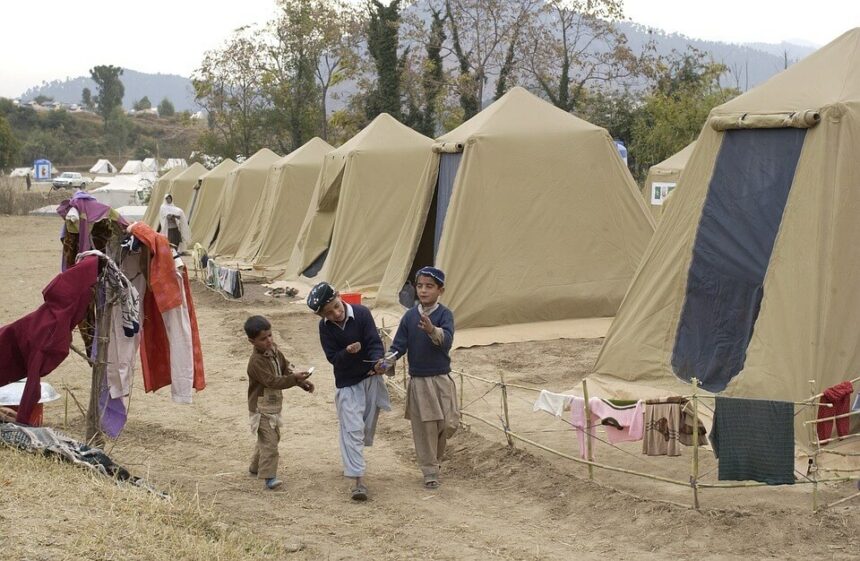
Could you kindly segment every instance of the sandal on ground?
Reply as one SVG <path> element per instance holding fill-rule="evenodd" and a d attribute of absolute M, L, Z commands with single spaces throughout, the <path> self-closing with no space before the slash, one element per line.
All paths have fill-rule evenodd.
<path fill-rule="evenodd" d="M 353 488 L 351 492 L 351 499 L 355 501 L 366 501 L 368 497 L 368 490 L 366 486 L 361 484 Z"/>
<path fill-rule="evenodd" d="M 425 489 L 438 489 L 440 485 L 440 480 L 439 482 L 438 476 L 429 475 L 424 477 L 424 485 Z"/>

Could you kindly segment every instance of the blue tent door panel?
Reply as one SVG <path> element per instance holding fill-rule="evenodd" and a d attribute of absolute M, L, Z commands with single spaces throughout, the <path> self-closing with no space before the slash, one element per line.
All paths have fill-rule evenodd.
<path fill-rule="evenodd" d="M 452 196 L 455 178 L 462 158 L 462 153 L 441 153 L 439 172 L 437 182 L 437 208 L 435 229 L 434 236 L 434 259 L 438 252 L 439 244 L 441 237 L 448 207 Z"/>
<path fill-rule="evenodd" d="M 671 366 L 678 377 L 687 381 L 694 377 L 699 379 L 704 389 L 715 393 L 724 390 L 732 378 L 742 370 L 763 296 L 763 283 L 805 137 L 806 129 L 779 129 L 733 130 L 725 133 L 708 190 L 695 240 L 683 307 L 679 321 Z"/>

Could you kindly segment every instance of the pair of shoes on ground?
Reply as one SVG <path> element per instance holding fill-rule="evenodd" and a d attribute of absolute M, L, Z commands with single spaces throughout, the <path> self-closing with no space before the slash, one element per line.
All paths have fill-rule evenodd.
<path fill-rule="evenodd" d="M 351 491 L 351 499 L 358 502 L 366 501 L 368 497 L 368 491 L 367 487 L 363 484 L 357 484 Z"/>

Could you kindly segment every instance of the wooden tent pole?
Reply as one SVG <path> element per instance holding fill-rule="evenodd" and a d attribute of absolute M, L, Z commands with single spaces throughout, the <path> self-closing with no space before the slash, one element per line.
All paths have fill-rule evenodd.
<path fill-rule="evenodd" d="M 593 462 L 593 446 L 591 430 L 591 415 L 589 403 L 589 397 L 587 385 L 587 381 L 584 379 L 582 380 L 585 420 L 585 432 L 587 456 L 587 462 Z M 590 480 L 593 480 L 594 476 L 593 471 L 593 465 L 590 463 L 588 465 L 588 475 Z"/>
<path fill-rule="evenodd" d="M 501 396 L 503 408 L 506 439 L 509 447 L 513 448 L 514 444 L 513 440 L 509 434 L 510 426 L 509 410 L 508 406 L 507 391 L 507 387 L 505 381 L 504 373 L 500 371 L 501 392 Z"/>
<path fill-rule="evenodd" d="M 692 396 L 693 408 L 692 443 L 693 449 L 690 481 L 693 493 L 693 508 L 699 511 L 700 507 L 698 493 L 699 457 L 699 447 L 698 443 L 699 437 L 699 432 L 698 428 L 699 424 L 698 413 L 698 397 L 697 393 L 699 383 L 698 379 L 694 377 L 691 381 L 694 387 Z"/>

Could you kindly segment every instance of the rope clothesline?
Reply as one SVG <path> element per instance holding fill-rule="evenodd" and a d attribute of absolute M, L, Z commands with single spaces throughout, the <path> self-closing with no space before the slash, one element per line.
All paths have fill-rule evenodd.
<path fill-rule="evenodd" d="M 461 389 L 461 414 L 466 417 L 477 420 L 504 433 L 509 445 L 513 446 L 513 440 L 520 441 L 579 464 L 588 466 L 590 480 L 594 467 L 682 486 L 689 487 L 693 490 L 693 507 L 699 509 L 698 488 L 746 488 L 767 486 L 768 483 L 754 481 L 740 482 L 719 482 L 707 483 L 699 480 L 715 472 L 717 466 L 700 475 L 698 471 L 698 438 L 693 438 L 693 455 L 692 470 L 689 482 L 595 462 L 591 456 L 591 441 L 595 439 L 626 455 L 633 457 L 640 461 L 646 460 L 641 456 L 635 455 L 591 433 L 590 413 L 586 402 L 586 412 L 587 424 L 585 428 L 574 426 L 571 421 L 558 417 L 563 422 L 586 436 L 588 448 L 587 459 L 575 457 L 539 443 L 511 430 L 507 407 L 507 387 L 540 393 L 542 389 L 506 382 L 503 375 L 496 381 L 457 370 L 451 372 L 461 376 L 461 388 L 467 379 L 474 389 L 474 380 L 491 385 L 490 389 L 467 405 L 463 404 Z M 808 474 L 795 470 L 796 478 L 795 484 L 810 484 L 814 485 L 813 496 L 813 510 L 817 510 L 845 502 L 849 497 L 819 508 L 817 501 L 818 483 L 841 482 L 860 480 L 860 475 L 855 474 L 859 469 L 821 469 L 834 474 L 852 474 L 838 477 L 818 478 L 818 469 L 812 469 Z M 486 396 L 496 388 L 501 388 L 502 392 L 501 412 L 498 416 L 499 425 L 463 409 L 481 400 L 487 403 Z M 831 403 L 815 403 L 821 395 L 805 400 L 791 403 L 803 409 L 818 405 L 833 407 Z M 693 394 L 682 398 L 690 399 L 696 408 L 703 399 L 714 399 L 718 396 Z M 860 436 L 857 434 L 825 440 L 818 445 L 837 440 L 844 440 Z M 833 453 L 846 456 L 854 456 L 855 454 L 830 451 L 819 451 L 825 453 Z M 829 419 L 847 417 L 855 413 L 835 416 Z M 710 406 L 702 403 L 710 412 L 715 411 Z M 583 391 L 587 397 L 587 390 L 583 379 Z M 516 396 L 524 402 L 529 403 L 524 397 Z M 698 421 L 698 412 L 693 415 Z M 527 431 L 531 432 L 548 432 L 546 431 Z M 805 425 L 813 424 L 807 421 Z M 694 379 L 694 386 L 698 386 Z"/>

